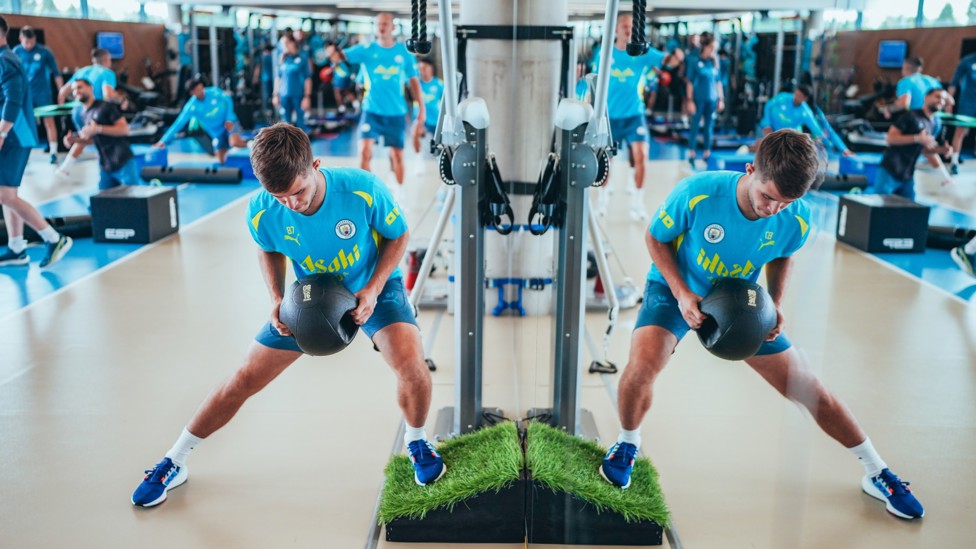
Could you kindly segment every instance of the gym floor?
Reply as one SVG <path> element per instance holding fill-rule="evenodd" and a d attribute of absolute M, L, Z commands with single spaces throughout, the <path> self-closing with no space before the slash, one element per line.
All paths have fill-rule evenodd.
<path fill-rule="evenodd" d="M 339 356 L 303 358 L 245 406 L 233 421 L 195 450 L 189 462 L 190 480 L 157 509 L 134 508 L 128 501 L 143 472 L 161 458 L 205 395 L 237 366 L 270 307 L 244 222 L 246 193 L 183 226 L 180 233 L 100 266 L 40 296 L 22 297 L 4 280 L 2 300 L 20 301 L 0 318 L 0 457 L 0 545 L 7 547 L 362 547 L 400 420 L 393 375 L 363 336 Z M 832 225 L 825 222 L 799 255 L 786 307 L 788 331 L 812 368 L 847 402 L 893 470 L 909 482 L 928 512 L 923 520 L 902 522 L 860 490 L 861 467 L 849 453 L 820 432 L 805 412 L 779 396 L 743 364 L 722 362 L 701 349 L 694 337 L 686 338 L 656 385 L 654 406 L 643 426 L 644 450 L 657 467 L 677 533 L 684 547 L 920 548 L 973 546 L 975 504 L 967 489 L 976 483 L 976 311 L 972 299 L 976 279 L 967 279 L 948 262 L 919 267 L 919 272 L 939 271 L 948 284 L 940 286 L 887 261 L 835 242 Z M 542 317 L 488 318 L 485 331 L 484 403 L 516 419 L 550 402 L 550 319 Z M 610 261 L 618 279 L 628 275 L 640 287 L 649 265 L 641 226 L 627 217 L 626 170 L 615 169 L 610 213 L 603 222 L 617 258 Z M 453 317 L 439 309 L 423 309 L 419 319 L 430 356 L 437 364 L 430 432 L 438 409 L 453 404 Z M 418 245 L 428 239 L 437 214 L 431 206 L 439 183 L 433 161 L 407 152 L 407 184 L 401 202 Z M 97 161 L 82 162 L 73 181 L 55 181 L 41 154 L 33 159 L 22 195 L 37 204 L 96 190 Z M 614 402 L 619 375 L 582 374 L 581 406 L 593 412 L 604 444 L 613 441 L 618 428 Z M 646 206 L 654 208 L 687 172 L 684 160 L 651 160 Z M 976 212 L 976 162 L 968 162 L 955 187 L 924 197 L 955 210 Z M 636 309 L 623 310 L 610 342 L 609 359 L 624 367 Z M 590 312 L 586 324 L 598 342 L 606 327 L 606 312 Z M 348 155 L 323 158 L 328 165 L 356 166 L 359 160 Z M 393 181 L 383 157 L 373 163 L 384 180 Z M 170 162 L 202 157 L 172 150 Z"/>

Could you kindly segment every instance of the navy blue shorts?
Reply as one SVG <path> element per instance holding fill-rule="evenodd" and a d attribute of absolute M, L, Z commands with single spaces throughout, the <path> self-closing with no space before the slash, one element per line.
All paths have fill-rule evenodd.
<path fill-rule="evenodd" d="M 405 323 L 417 325 L 413 310 L 408 301 L 402 278 L 398 277 L 388 280 L 378 298 L 373 314 L 360 328 L 371 340 L 376 332 L 394 323 Z M 261 329 L 255 337 L 256 342 L 270 348 L 298 352 L 302 352 L 293 336 L 283 336 L 273 327 L 269 321 Z"/>
<path fill-rule="evenodd" d="M 646 121 L 643 115 L 619 119 L 609 118 L 611 134 L 611 138 L 615 141 L 622 144 L 624 142 L 631 143 L 648 142 L 648 135 Z"/>
<path fill-rule="evenodd" d="M 0 151 L 0 186 L 13 187 L 20 187 L 29 159 L 31 148 L 20 146 L 11 129 L 11 134 L 4 140 L 2 148 Z"/>
<path fill-rule="evenodd" d="M 382 137 L 384 146 L 403 149 L 406 129 L 406 119 L 404 115 L 388 116 L 378 115 L 364 111 L 360 126 L 361 138 L 374 140 L 378 142 Z"/>
<path fill-rule="evenodd" d="M 656 326 L 666 329 L 675 335 L 679 341 L 683 338 L 690 328 L 682 316 L 678 303 L 668 286 L 655 281 L 647 280 L 643 301 L 638 316 L 635 329 L 647 326 Z M 785 334 L 781 333 L 774 341 L 764 341 L 756 356 L 777 354 L 790 348 L 792 344 Z"/>
<path fill-rule="evenodd" d="M 229 132 L 225 131 L 221 131 L 217 136 L 212 136 L 212 144 L 215 151 L 220 150 L 227 150 L 230 148 L 229 139 Z"/>

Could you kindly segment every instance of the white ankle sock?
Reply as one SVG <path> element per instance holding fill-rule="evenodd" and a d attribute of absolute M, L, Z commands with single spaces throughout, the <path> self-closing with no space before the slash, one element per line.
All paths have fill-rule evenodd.
<path fill-rule="evenodd" d="M 624 442 L 632 444 L 639 448 L 641 444 L 641 437 L 640 428 L 632 430 L 621 429 L 618 437 L 617 442 Z"/>
<path fill-rule="evenodd" d="M 959 164 L 959 151 L 955 152 L 951 155 L 951 163 L 955 165 Z"/>
<path fill-rule="evenodd" d="M 971 255 L 976 254 L 976 238 L 974 238 L 965 244 L 963 248 L 966 254 Z"/>
<path fill-rule="evenodd" d="M 405 427 L 404 442 L 406 446 L 411 442 L 418 440 L 427 440 L 427 435 L 425 430 L 425 426 L 414 427 L 405 422 L 404 423 Z"/>
<path fill-rule="evenodd" d="M 49 146 L 50 154 L 57 154 L 58 152 L 58 147 L 57 142 L 53 141 L 49 141 Z"/>
<path fill-rule="evenodd" d="M 165 455 L 173 461 L 178 466 L 183 467 L 191 451 L 204 440 L 197 437 L 184 428 L 181 434 L 174 445 Z"/>
<path fill-rule="evenodd" d="M 68 154 L 62 163 L 59 169 L 67 173 L 70 172 L 71 166 L 76 162 L 76 158 Z"/>
<path fill-rule="evenodd" d="M 887 465 L 874 448 L 869 438 L 861 444 L 847 449 L 860 460 L 865 470 L 866 474 L 872 477 L 880 473 Z"/>
<path fill-rule="evenodd" d="M 56 229 L 49 225 L 46 229 L 37 232 L 42 238 L 45 242 L 50 243 L 56 243 L 60 239 L 60 235 Z"/>
<path fill-rule="evenodd" d="M 18 254 L 26 249 L 27 243 L 25 238 L 23 236 L 19 237 L 10 237 L 7 245 L 11 252 Z"/>

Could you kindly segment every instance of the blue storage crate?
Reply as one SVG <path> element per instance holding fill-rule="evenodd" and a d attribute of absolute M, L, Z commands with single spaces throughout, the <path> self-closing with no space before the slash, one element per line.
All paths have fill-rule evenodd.
<path fill-rule="evenodd" d="M 245 148 L 241 149 L 231 149 L 227 155 L 224 167 L 235 167 L 241 169 L 243 179 L 256 179 L 250 160 L 250 149 Z"/>
<path fill-rule="evenodd" d="M 752 163 L 755 155 L 751 153 L 743 154 L 719 152 L 713 151 L 707 162 L 707 170 L 727 170 L 745 172 L 746 163 Z"/>
<path fill-rule="evenodd" d="M 155 148 L 149 145 L 143 144 L 133 144 L 131 148 L 138 166 L 139 170 L 148 166 L 166 166 L 168 162 L 168 154 L 166 149 Z"/>
<path fill-rule="evenodd" d="M 865 175 L 869 184 L 873 184 L 884 153 L 869 153 L 861 152 L 849 157 L 841 157 L 839 164 L 839 173 L 846 175 Z"/>

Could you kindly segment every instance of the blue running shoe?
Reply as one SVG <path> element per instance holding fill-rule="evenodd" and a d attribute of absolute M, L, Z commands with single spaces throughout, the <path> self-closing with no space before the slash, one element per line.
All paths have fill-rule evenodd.
<path fill-rule="evenodd" d="M 864 476 L 862 480 L 862 488 L 865 493 L 879 500 L 886 502 L 886 508 L 888 512 L 901 518 L 908 519 L 920 518 L 924 516 L 924 508 L 911 492 L 908 482 L 901 481 L 899 477 L 886 468 L 875 477 Z"/>
<path fill-rule="evenodd" d="M 623 489 L 629 488 L 631 481 L 631 474 L 637 451 L 637 447 L 633 444 L 622 442 L 617 442 L 614 446 L 610 448 L 603 460 L 599 470 L 602 477 L 610 483 Z"/>
<path fill-rule="evenodd" d="M 132 495 L 132 503 L 137 506 L 148 507 L 156 506 L 166 500 L 168 491 L 186 482 L 188 478 L 188 470 L 185 466 L 180 467 L 173 463 L 171 459 L 166 457 L 152 469 L 145 471 L 146 475 L 144 479 Z"/>
<path fill-rule="evenodd" d="M 48 243 L 46 257 L 41 261 L 39 266 L 42 268 L 52 265 L 61 259 L 71 248 L 73 244 L 73 239 L 65 235 L 61 235 L 58 241 L 54 243 Z"/>
<path fill-rule="evenodd" d="M 18 253 L 16 253 L 7 248 L 6 252 L 0 255 L 0 266 L 25 265 L 29 263 L 29 257 L 25 249 Z"/>
<path fill-rule="evenodd" d="M 976 265 L 976 256 L 972 255 L 966 254 L 962 246 L 950 249 L 950 256 L 959 267 L 962 270 L 971 276 L 976 276 L 976 270 L 974 270 L 974 265 Z"/>
<path fill-rule="evenodd" d="M 415 472 L 415 482 L 419 485 L 424 486 L 432 483 L 439 479 L 445 474 L 447 469 L 441 457 L 436 451 L 434 447 L 427 440 L 415 440 L 408 444 L 408 453 L 413 465 Z"/>

